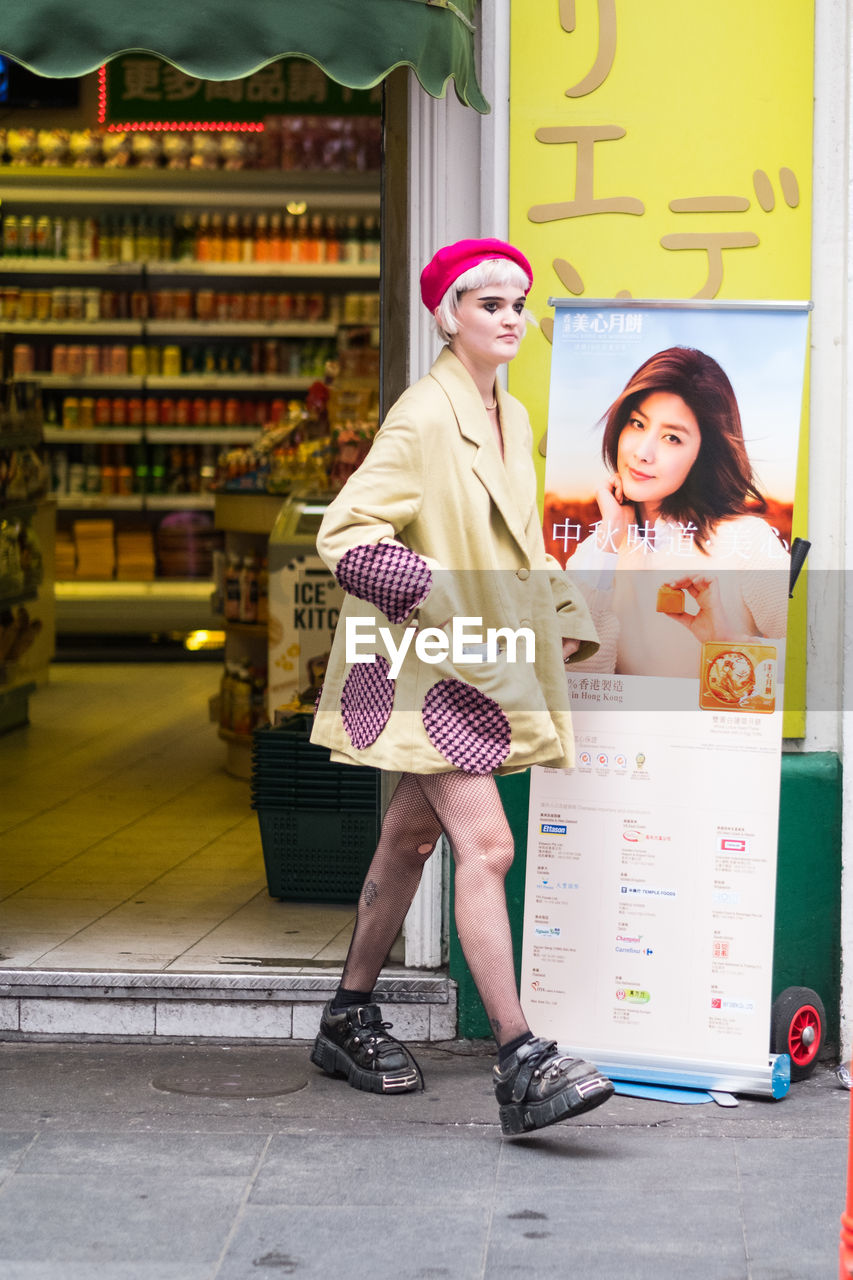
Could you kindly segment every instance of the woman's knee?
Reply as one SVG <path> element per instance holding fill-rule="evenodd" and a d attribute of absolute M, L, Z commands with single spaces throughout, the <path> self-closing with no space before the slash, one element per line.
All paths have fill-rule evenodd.
<path fill-rule="evenodd" d="M 491 833 L 485 837 L 481 837 L 475 845 L 466 845 L 454 851 L 457 869 L 457 873 L 465 868 L 476 868 L 490 875 L 504 878 L 509 871 L 514 858 L 514 843 L 511 832 L 508 827 L 503 831 Z"/>

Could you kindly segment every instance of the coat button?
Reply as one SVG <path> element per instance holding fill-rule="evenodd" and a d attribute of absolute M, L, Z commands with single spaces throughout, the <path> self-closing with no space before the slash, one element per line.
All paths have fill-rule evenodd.
<path fill-rule="evenodd" d="M 523 581 L 527 580 L 530 575 L 530 570 L 525 567 L 517 569 L 516 574 L 517 578 Z"/>

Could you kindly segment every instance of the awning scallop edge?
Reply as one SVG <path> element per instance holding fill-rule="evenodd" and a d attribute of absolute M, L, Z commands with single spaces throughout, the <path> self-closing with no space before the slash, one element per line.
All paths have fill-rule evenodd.
<path fill-rule="evenodd" d="M 358 90 L 373 87 L 395 68 L 409 65 L 428 94 L 442 98 L 451 78 L 459 100 L 483 113 L 490 111 L 476 80 L 473 19 L 476 0 L 239 0 L 45 0 L 26 0 L 22 3 L 4 5 L 0 20 L 0 51 L 40 75 L 59 77 L 83 76 L 118 55 L 135 52 L 153 54 L 201 79 L 228 80 L 248 75 L 283 56 L 308 57 L 339 83 Z"/>

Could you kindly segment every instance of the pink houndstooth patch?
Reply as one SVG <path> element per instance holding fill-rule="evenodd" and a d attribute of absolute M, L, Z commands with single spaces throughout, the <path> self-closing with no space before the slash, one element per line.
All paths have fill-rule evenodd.
<path fill-rule="evenodd" d="M 432 575 L 429 567 L 421 557 L 399 543 L 365 544 L 349 549 L 339 561 L 335 575 L 339 583 L 348 593 L 373 605 L 386 615 L 392 623 L 401 624 L 427 596 L 432 584 Z"/>
<path fill-rule="evenodd" d="M 375 742 L 390 718 L 394 697 L 394 681 L 388 677 L 390 666 L 386 659 L 377 656 L 373 663 L 360 663 L 353 665 L 344 683 L 341 695 L 341 710 L 344 727 L 354 747 L 361 750 Z"/>
<path fill-rule="evenodd" d="M 480 775 L 492 772 L 505 760 L 510 750 L 511 736 L 509 720 L 497 702 L 472 686 L 458 679 L 445 679 L 432 687 L 425 697 L 422 712 L 424 727 L 433 746 L 456 767 L 465 772 Z"/>

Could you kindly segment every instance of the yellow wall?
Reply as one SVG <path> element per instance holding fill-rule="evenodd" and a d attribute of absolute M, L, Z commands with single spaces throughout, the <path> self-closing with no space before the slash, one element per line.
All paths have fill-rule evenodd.
<path fill-rule="evenodd" d="M 532 330 L 510 372 L 510 389 L 528 406 L 537 441 L 545 435 L 550 365 L 550 296 L 665 298 L 806 299 L 810 296 L 811 168 L 814 10 L 810 0 L 515 0 L 511 9 L 510 164 L 510 237 L 530 258 L 536 279 L 528 302 L 542 329 Z M 790 620 L 786 704 L 802 708 L 804 697 L 805 582 L 801 582 Z M 793 533 L 805 536 L 807 439 L 804 430 Z M 785 734 L 796 737 L 804 731 L 803 710 L 787 712 Z"/>

